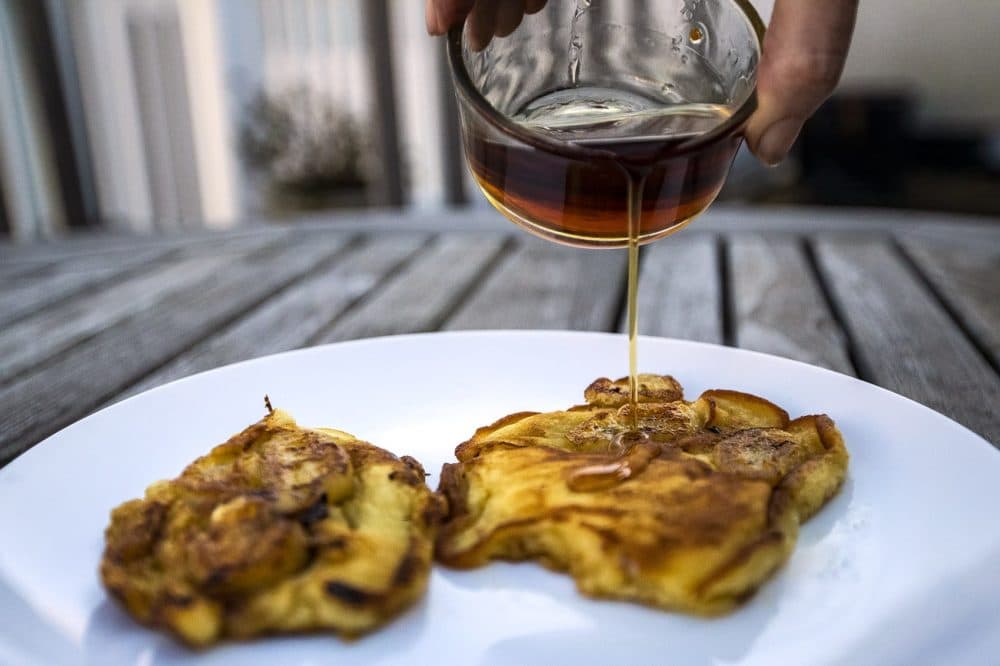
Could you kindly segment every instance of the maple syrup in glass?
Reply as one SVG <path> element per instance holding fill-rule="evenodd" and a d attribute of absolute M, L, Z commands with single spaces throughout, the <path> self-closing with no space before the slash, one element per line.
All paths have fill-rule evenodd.
<path fill-rule="evenodd" d="M 487 199 L 508 218 L 541 237 L 580 247 L 628 247 L 628 316 L 631 428 L 627 438 L 633 450 L 645 441 L 637 426 L 637 307 L 639 246 L 677 231 L 705 209 L 718 196 L 740 144 L 742 127 L 755 107 L 754 84 L 763 34 L 760 18 L 746 0 L 666 0 L 656 3 L 636 3 L 623 0 L 550 0 L 539 14 L 525 16 L 519 28 L 507 37 L 494 38 L 481 52 L 470 49 L 459 26 L 448 33 L 449 56 L 459 104 L 464 148 L 473 175 Z"/>

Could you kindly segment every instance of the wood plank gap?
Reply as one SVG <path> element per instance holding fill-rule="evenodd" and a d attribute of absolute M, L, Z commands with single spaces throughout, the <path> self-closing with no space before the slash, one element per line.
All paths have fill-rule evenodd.
<path fill-rule="evenodd" d="M 181 248 L 217 242 L 227 243 L 235 240 L 257 238 L 277 241 L 290 235 L 292 228 L 281 226 L 270 226 L 248 221 L 246 225 L 223 231 L 212 229 L 189 229 L 181 233 L 156 233 L 146 234 L 97 232 L 89 231 L 64 237 L 57 240 L 37 242 L 33 244 L 12 246 L 7 253 L 0 247 L 0 261 L 4 264 L 36 264 L 40 262 L 59 262 L 64 260 L 115 254 L 158 247 Z"/>
<path fill-rule="evenodd" d="M 968 340 L 970 344 L 988 365 L 1000 375 L 1000 363 L 991 353 L 989 349 L 970 328 L 964 319 L 949 299 L 945 297 L 898 238 L 892 237 L 890 241 L 890 246 L 899 257 L 904 266 L 909 270 L 917 283 L 922 285 L 925 290 L 949 316 L 954 324 Z"/>
<path fill-rule="evenodd" d="M 740 348 L 768 353 L 853 375 L 854 371 L 847 354 L 846 341 L 829 308 L 810 268 L 798 236 L 770 234 L 727 234 L 726 241 L 732 309 L 735 316 L 735 338 Z"/>
<path fill-rule="evenodd" d="M 219 274 L 218 280 L 195 284 L 172 292 L 156 306 L 127 318 L 60 355 L 45 367 L 41 367 L 0 389 L 0 403 L 6 407 L 0 414 L 0 466 L 56 430 L 88 414 L 148 373 L 148 368 L 161 366 L 163 357 L 173 358 L 205 338 L 205 331 L 217 329 L 219 322 L 230 323 L 243 316 L 270 295 L 308 274 L 314 266 L 340 250 L 345 240 L 336 239 L 336 247 L 282 243 L 240 256 L 229 269 Z"/>
<path fill-rule="evenodd" d="M 0 385 L 6 385 L 25 375 L 29 375 L 58 362 L 61 357 L 109 329 L 123 325 L 144 311 L 148 311 L 177 291 L 191 288 L 200 280 L 208 279 L 214 271 L 225 270 L 226 261 L 233 259 L 241 260 L 249 256 L 263 256 L 278 246 L 264 239 L 248 242 L 239 239 L 214 255 L 184 256 L 180 261 L 156 266 L 150 271 L 106 289 L 66 303 L 60 308 L 38 312 L 0 330 Z"/>
<path fill-rule="evenodd" d="M 86 291 L 100 289 L 113 282 L 129 279 L 150 268 L 151 264 L 161 264 L 175 257 L 179 251 L 169 249 L 159 250 L 139 251 L 138 257 L 127 259 L 123 265 L 101 269 L 93 269 L 70 274 L 53 273 L 19 285 L 13 285 L 0 296 L 0 327 L 11 325 L 32 315 L 62 304 Z"/>
<path fill-rule="evenodd" d="M 316 264 L 308 271 L 287 283 L 278 286 L 273 292 L 266 294 L 243 310 L 234 314 L 230 319 L 221 322 L 213 329 L 208 329 L 203 339 L 208 340 L 220 332 L 229 329 L 271 300 L 279 297 L 290 290 L 297 288 L 300 283 L 311 275 L 325 270 L 364 244 L 365 237 L 359 234 L 348 238 L 345 244 L 328 257 Z M 176 363 L 184 356 L 190 353 L 192 349 L 184 349 L 173 355 L 163 357 L 160 361 L 152 365 L 128 387 L 105 402 L 105 404 L 111 404 L 121 399 L 153 387 L 149 382 L 150 378 L 159 374 L 170 365 Z"/>
<path fill-rule="evenodd" d="M 625 249 L 626 256 L 623 265 L 621 284 L 618 290 L 617 306 L 612 313 L 612 318 L 605 331 L 617 333 L 625 332 L 627 336 L 628 300 L 628 266 L 627 249 Z M 640 246 L 638 267 L 639 281 L 639 290 L 641 290 L 643 282 L 641 279 L 643 268 L 649 257 L 649 245 Z M 641 300 L 638 293 L 637 301 Z M 641 327 L 641 317 L 639 323 Z M 615 250 L 607 250 L 610 252 Z"/>
<path fill-rule="evenodd" d="M 734 347 L 738 346 L 737 325 L 738 317 L 735 307 L 732 280 L 732 272 L 728 249 L 728 242 L 724 236 L 720 235 L 716 241 L 716 251 L 720 275 L 719 290 L 720 318 L 724 345 Z"/>
<path fill-rule="evenodd" d="M 844 312 L 847 326 L 852 331 L 859 354 L 870 366 L 873 382 L 923 404 L 963 424 L 995 444 L 1000 444 L 1000 418 L 994 406 L 1000 403 L 1000 376 L 986 363 L 931 295 L 914 277 L 891 246 L 890 239 L 869 234 L 855 234 L 850 236 L 816 238 L 817 258 Z"/>
<path fill-rule="evenodd" d="M 854 334 L 845 316 L 844 310 L 825 278 L 825 274 L 819 263 L 813 242 L 804 236 L 800 238 L 807 265 L 831 314 L 837 323 L 846 341 L 846 353 L 850 364 L 858 378 L 866 381 L 873 382 L 874 372 L 859 353 Z"/>
<path fill-rule="evenodd" d="M 721 292 L 716 235 L 693 230 L 647 246 L 647 257 L 640 267 L 639 322 L 639 335 L 664 336 L 719 344 L 723 343 L 720 297 Z M 618 330 L 624 332 L 626 328 L 623 317 Z"/>
<path fill-rule="evenodd" d="M 515 247 L 501 259 L 493 272 L 476 280 L 478 287 L 442 326 L 446 330 L 522 329 L 564 329 L 586 325 L 594 316 L 593 301 L 601 296 L 595 292 L 589 302 L 581 289 L 600 289 L 600 278 L 594 273 L 587 274 L 590 269 L 598 270 L 597 264 L 588 264 L 586 255 L 581 251 L 523 234 L 517 234 Z M 606 314 L 598 316 L 603 322 Z"/>
<path fill-rule="evenodd" d="M 912 234 L 900 235 L 899 240 L 909 254 L 941 294 L 952 306 L 972 333 L 985 347 L 996 363 L 1000 365 L 1000 243 L 971 242 L 960 237 L 946 241 L 926 239 Z"/>
<path fill-rule="evenodd" d="M 338 313 L 336 317 L 315 333 L 307 338 L 306 347 L 324 343 L 325 339 L 330 335 L 332 330 L 346 317 L 354 312 L 366 302 L 374 298 L 392 284 L 394 275 L 399 272 L 405 270 L 419 258 L 423 251 L 436 241 L 437 236 L 429 236 L 416 250 L 405 257 L 384 273 L 375 285 L 361 298 L 356 299 Z"/>
<path fill-rule="evenodd" d="M 436 318 L 431 319 L 431 330 L 437 331 L 468 302 L 477 294 L 487 280 L 498 268 L 507 257 L 515 250 L 517 243 L 513 235 L 508 235 L 498 249 L 484 265 L 477 279 L 472 281 L 462 289 L 457 292 L 455 296 Z"/>
<path fill-rule="evenodd" d="M 627 253 L 617 249 L 594 249 L 590 250 L 575 250 L 578 257 L 576 269 L 578 276 L 572 286 L 571 305 L 567 327 L 571 330 L 606 331 L 609 325 L 614 327 L 618 320 L 615 318 L 621 315 L 622 291 L 624 283 L 627 278 Z M 640 252 L 640 267 L 644 253 Z"/>
<path fill-rule="evenodd" d="M 326 267 L 343 255 L 349 248 L 361 242 L 361 235 L 350 235 L 341 247 L 334 250 L 330 255 L 311 265 L 309 269 L 305 270 L 285 281 L 277 283 L 268 291 L 263 292 L 254 300 L 249 301 L 247 305 L 241 309 L 234 311 L 230 317 L 220 319 L 213 328 L 206 329 L 203 339 L 208 338 L 231 325 L 259 307 L 280 292 L 293 287 L 310 274 Z M 267 257 L 273 254 L 278 254 L 297 242 L 303 242 L 298 238 L 290 236 L 286 243 L 270 245 L 249 255 L 251 257 Z M 180 354 L 176 354 L 167 360 L 172 360 Z M 157 366 L 159 368 L 166 364 L 166 361 Z"/>
<path fill-rule="evenodd" d="M 497 253 L 506 237 L 492 234 L 488 235 L 458 237 L 447 234 L 435 238 L 413 263 L 396 272 L 382 290 L 335 323 L 325 334 L 321 342 L 336 342 L 345 340 L 403 334 L 432 332 L 441 312 L 452 306 L 455 296 L 481 275 L 483 265 Z"/>

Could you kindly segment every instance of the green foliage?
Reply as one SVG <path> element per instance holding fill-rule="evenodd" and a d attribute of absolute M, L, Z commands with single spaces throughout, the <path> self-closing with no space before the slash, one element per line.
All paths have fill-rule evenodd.
<path fill-rule="evenodd" d="M 321 197 L 327 194 L 349 190 L 363 190 L 369 181 L 371 148 L 369 138 L 358 122 L 328 98 L 320 95 L 303 86 L 276 94 L 261 91 L 247 107 L 240 133 L 239 144 L 241 157 L 249 168 L 266 176 L 270 187 L 278 197 Z"/>

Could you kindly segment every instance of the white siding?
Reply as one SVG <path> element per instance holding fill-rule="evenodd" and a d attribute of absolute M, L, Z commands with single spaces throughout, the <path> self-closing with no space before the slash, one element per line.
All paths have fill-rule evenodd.
<path fill-rule="evenodd" d="M 231 119 L 226 99 L 222 46 L 216 3 L 203 0 L 179 0 L 180 35 L 188 84 L 188 100 L 190 104 L 190 116 L 195 121 L 191 124 L 197 169 L 200 208 L 199 213 L 202 223 L 211 227 L 223 227 L 232 225 L 240 213 L 238 200 L 236 160 Z"/>
<path fill-rule="evenodd" d="M 235 164 L 215 3 L 202 0 L 82 0 L 69 4 L 88 130 L 92 147 L 102 217 L 138 231 L 177 226 L 228 226 L 239 217 Z"/>
<path fill-rule="evenodd" d="M 4 189 L 13 238 L 18 242 L 53 236 L 64 227 L 65 215 L 60 198 L 54 162 L 54 147 L 41 120 L 44 116 L 38 91 L 31 73 L 26 48 L 17 29 L 17 0 L 0 0 L 0 185 Z"/>
<path fill-rule="evenodd" d="M 78 0 L 68 4 L 73 23 L 73 35 L 87 126 L 94 164 L 101 216 L 113 224 L 137 230 L 151 230 L 153 226 L 153 213 L 142 134 L 126 28 L 125 12 L 130 0 Z"/>
<path fill-rule="evenodd" d="M 438 66 L 436 50 L 445 48 L 440 39 L 430 39 L 423 28 L 424 14 L 423 4 L 416 2 L 397 2 L 390 5 L 391 35 L 393 41 L 396 90 L 399 110 L 397 117 L 400 133 L 404 164 L 407 168 L 410 202 L 417 207 L 439 206 L 444 198 L 443 168 L 441 148 L 442 143 L 441 82 L 437 74 Z"/>

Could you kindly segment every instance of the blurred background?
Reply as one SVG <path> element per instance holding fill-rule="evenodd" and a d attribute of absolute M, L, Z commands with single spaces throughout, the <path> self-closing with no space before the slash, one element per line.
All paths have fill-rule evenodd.
<path fill-rule="evenodd" d="M 420 0 L 0 0 L 0 238 L 25 243 L 95 226 L 127 232 L 157 232 L 180 228 L 224 228 L 259 222 L 289 224 L 306 217 L 362 207 L 389 206 L 429 209 L 458 205 L 486 206 L 464 169 L 442 42 L 426 37 Z M 928 0 L 904 3 L 862 2 L 853 48 L 840 90 L 808 125 L 789 160 L 777 169 L 766 169 L 741 152 L 721 199 L 746 203 L 876 206 L 1000 215 L 1000 39 L 1000 2 L 966 2 L 959 11 Z M 756 2 L 766 20 L 774 3 Z"/>

